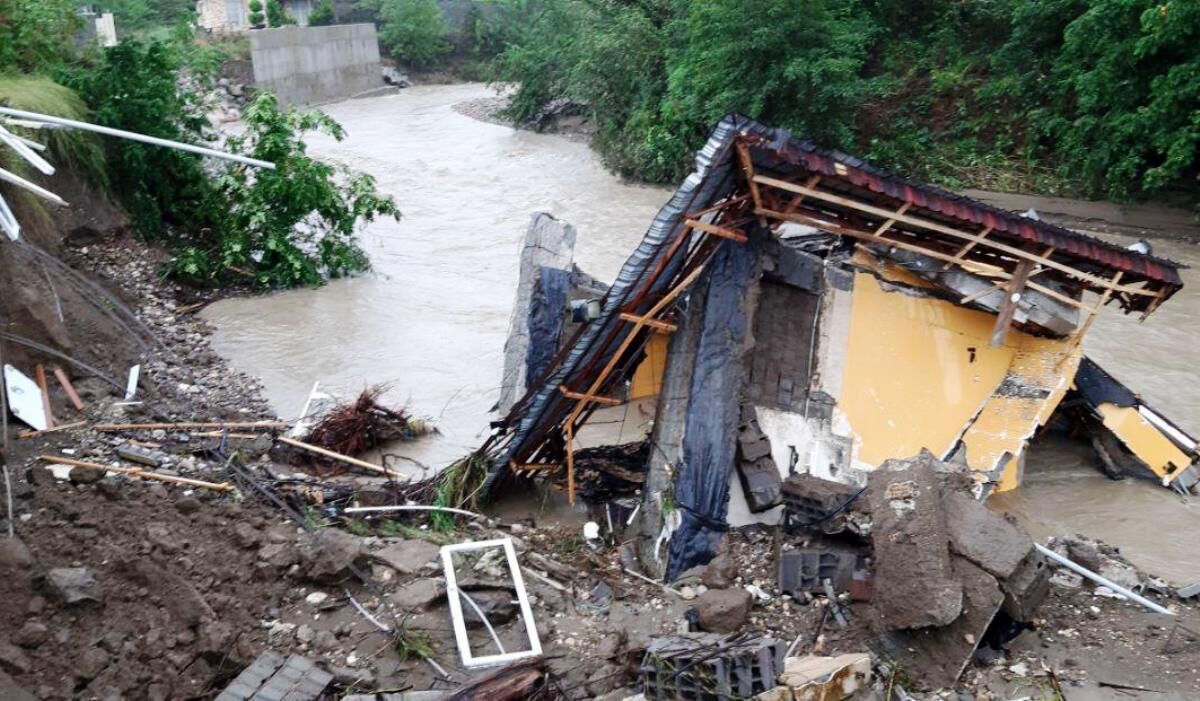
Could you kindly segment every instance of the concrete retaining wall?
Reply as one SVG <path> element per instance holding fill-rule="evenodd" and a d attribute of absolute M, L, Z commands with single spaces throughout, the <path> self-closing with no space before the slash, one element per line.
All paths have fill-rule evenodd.
<path fill-rule="evenodd" d="M 253 31 L 250 35 L 255 86 L 274 92 L 283 104 L 314 104 L 346 98 L 384 86 L 381 75 L 379 50 L 375 27 L 371 23 L 314 27 L 291 26 Z"/>

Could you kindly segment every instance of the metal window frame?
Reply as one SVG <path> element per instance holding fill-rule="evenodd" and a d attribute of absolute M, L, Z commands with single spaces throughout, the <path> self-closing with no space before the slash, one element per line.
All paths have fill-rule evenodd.
<path fill-rule="evenodd" d="M 464 667 L 473 668 L 500 665 L 519 660 L 542 655 L 542 649 L 514 546 L 510 538 L 468 542 L 443 546 L 440 551 L 444 567 L 448 600 L 456 641 Z M 472 654 L 464 620 L 461 599 L 454 569 L 453 554 L 483 550 L 491 548 L 503 548 L 514 584 L 523 620 L 529 639 L 531 649 L 501 654 L 476 656 Z"/>

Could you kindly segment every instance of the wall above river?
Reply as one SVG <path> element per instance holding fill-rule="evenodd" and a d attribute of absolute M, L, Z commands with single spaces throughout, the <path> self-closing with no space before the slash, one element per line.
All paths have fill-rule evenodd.
<path fill-rule="evenodd" d="M 379 46 L 374 25 L 365 23 L 316 27 L 289 26 L 250 32 L 255 87 L 274 92 L 284 105 L 322 103 L 346 98 L 384 87 L 380 66 Z"/>

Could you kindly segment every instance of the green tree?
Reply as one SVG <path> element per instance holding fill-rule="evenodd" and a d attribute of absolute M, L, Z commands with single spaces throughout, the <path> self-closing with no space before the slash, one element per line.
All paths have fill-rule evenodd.
<path fill-rule="evenodd" d="M 172 268 L 177 274 L 195 280 L 211 281 L 231 271 L 251 275 L 254 284 L 263 287 L 283 287 L 320 283 L 327 278 L 345 275 L 368 268 L 368 262 L 356 239 L 358 225 L 381 216 L 400 217 L 393 199 L 377 194 L 372 177 L 342 169 L 308 156 L 303 138 L 307 132 L 321 132 L 342 140 L 345 131 L 334 120 L 320 112 L 281 111 L 273 94 L 261 92 L 244 111 L 245 134 L 229 140 L 229 149 L 276 164 L 273 171 L 231 167 L 216 179 L 217 189 L 227 205 L 215 237 L 181 249 Z"/>
<path fill-rule="evenodd" d="M 248 18 L 249 23 L 256 28 L 261 28 L 265 26 L 266 18 L 263 12 L 263 4 L 261 0 L 250 0 L 248 7 L 250 11 Z"/>
<path fill-rule="evenodd" d="M 267 0 L 266 5 L 266 14 L 268 24 L 273 27 L 279 27 L 287 25 L 295 25 L 297 22 L 293 15 L 281 4 L 280 0 Z"/>
<path fill-rule="evenodd" d="M 380 26 L 379 35 L 380 43 L 388 49 L 392 55 L 414 67 L 431 67 L 450 51 L 451 47 L 447 37 L 450 31 L 436 0 L 376 0 Z"/>
<path fill-rule="evenodd" d="M 308 22 L 310 26 L 325 26 L 334 24 L 336 19 L 332 0 L 319 0 L 311 11 L 308 18 Z"/>
<path fill-rule="evenodd" d="M 79 17 L 71 0 L 0 0 L 0 73 L 14 72 L 29 73 L 45 72 L 69 61 L 72 53 L 74 33 L 80 28 Z"/>
<path fill-rule="evenodd" d="M 92 121 L 107 126 L 177 141 L 198 141 L 207 122 L 195 96 L 178 88 L 177 77 L 182 61 L 179 48 L 169 42 L 157 41 L 146 44 L 133 40 L 125 40 L 104 52 L 98 65 L 77 67 L 63 72 L 63 81 L 78 92 L 90 107 Z M 122 199 L 131 216 L 136 232 L 147 239 L 160 238 L 165 234 L 164 224 L 199 228 L 213 224 L 220 215 L 212 206 L 213 190 L 199 158 L 193 154 L 120 139 L 106 140 L 110 177 L 114 190 Z"/>

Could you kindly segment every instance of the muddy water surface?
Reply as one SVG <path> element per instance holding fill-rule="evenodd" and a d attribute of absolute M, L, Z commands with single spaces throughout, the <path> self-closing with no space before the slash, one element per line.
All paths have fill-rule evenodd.
<path fill-rule="evenodd" d="M 519 246 L 530 212 L 542 209 L 578 227 L 577 263 L 600 279 L 611 279 L 668 196 L 669 190 L 626 185 L 607 172 L 585 144 L 481 122 L 453 111 L 453 104 L 493 94 L 481 84 L 411 88 L 396 95 L 340 103 L 324 108 L 348 129 L 347 140 L 312 139 L 312 153 L 374 174 L 381 189 L 395 196 L 405 218 L 371 224 L 362 239 L 376 269 L 372 275 L 262 298 L 225 300 L 205 311 L 217 330 L 213 344 L 238 367 L 260 376 L 277 411 L 286 418 L 297 415 L 313 382 L 347 396 L 369 383 L 390 382 L 392 398 L 435 421 L 444 434 L 404 448 L 407 455 L 431 465 L 444 465 L 480 443 L 497 396 L 504 339 L 515 288 Z M 1193 554 L 1200 531 L 1200 507 L 1189 506 L 1151 483 L 1109 481 L 1089 466 L 1086 453 L 1051 442 L 1030 455 L 1027 488 L 1002 500 L 1040 537 L 1066 531 L 1083 532 L 1116 544 L 1142 566 L 1178 581 L 1200 580 L 1200 558 Z M 1143 324 L 1108 309 L 1090 332 L 1086 348 L 1103 366 L 1192 433 L 1200 433 L 1200 387 L 1195 369 L 1200 363 L 1200 246 L 1174 241 L 1154 241 L 1155 252 L 1193 266 L 1184 272 L 1186 288 Z"/>
<path fill-rule="evenodd" d="M 297 416 L 314 382 L 338 394 L 352 395 L 368 383 L 391 383 L 391 398 L 434 420 L 443 435 L 404 446 L 404 453 L 429 465 L 444 465 L 480 444 L 498 394 L 503 346 L 515 291 L 520 244 L 532 211 L 543 210 L 574 224 L 579 231 L 576 262 L 600 279 L 611 279 L 669 194 L 668 190 L 625 185 L 607 172 L 585 144 L 481 122 L 453 111 L 453 104 L 495 94 L 481 84 L 409 88 L 396 95 L 343 102 L 322 108 L 345 126 L 349 136 L 342 142 L 313 137 L 310 152 L 374 175 L 381 190 L 393 195 L 404 215 L 401 221 L 378 221 L 367 227 L 362 240 L 374 266 L 373 274 L 356 279 L 336 281 L 322 288 L 291 291 L 267 297 L 221 301 L 204 312 L 216 328 L 214 347 L 238 366 L 262 379 L 274 408 L 286 419 Z"/>

